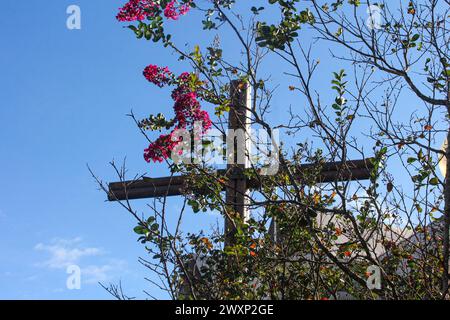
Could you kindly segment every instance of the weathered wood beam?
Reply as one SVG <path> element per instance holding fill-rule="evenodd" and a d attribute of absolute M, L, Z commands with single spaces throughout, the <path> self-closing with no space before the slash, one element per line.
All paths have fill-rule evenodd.
<path fill-rule="evenodd" d="M 108 200 L 113 201 L 118 201 L 140 199 L 170 196 L 177 196 L 182 194 L 186 176 L 172 176 L 172 177 L 154 178 L 146 178 L 141 180 L 118 182 L 109 184 L 109 191 Z M 352 161 L 327 163 L 323 164 L 319 178 L 319 181 L 323 183 L 338 181 L 365 180 L 369 178 L 373 165 L 369 158 L 364 160 L 356 160 Z M 259 189 L 261 182 L 257 179 L 252 179 L 247 182 L 247 187 L 253 189 Z M 317 164 L 305 164 L 295 169 L 299 172 L 313 168 Z M 225 175 L 226 170 L 218 170 L 219 174 Z M 271 177 L 261 177 L 263 181 Z"/>
<path fill-rule="evenodd" d="M 233 130 L 242 130 L 244 134 L 244 140 L 240 141 L 234 138 L 234 134 L 227 139 L 227 174 L 228 182 L 225 191 L 225 199 L 227 207 L 227 214 L 225 217 L 224 233 L 225 239 L 225 247 L 233 244 L 235 240 L 236 230 L 234 222 L 229 218 L 233 214 L 238 214 L 243 221 L 247 221 L 250 217 L 250 211 L 248 205 L 249 202 L 247 196 L 249 191 L 248 180 L 245 175 L 233 175 L 234 171 L 242 172 L 250 167 L 249 159 L 246 154 L 250 148 L 250 139 L 249 134 L 251 127 L 250 121 L 251 119 L 251 91 L 249 83 L 243 81 L 235 80 L 230 83 L 230 91 L 231 103 L 228 121 L 228 129 Z"/>

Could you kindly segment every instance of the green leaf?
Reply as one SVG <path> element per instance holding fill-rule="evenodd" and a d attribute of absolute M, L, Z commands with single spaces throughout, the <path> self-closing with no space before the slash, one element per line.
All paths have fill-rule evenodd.
<path fill-rule="evenodd" d="M 148 230 L 143 226 L 139 225 L 140 226 L 136 226 L 134 229 L 134 232 L 137 234 L 146 234 Z"/>
<path fill-rule="evenodd" d="M 340 110 L 341 108 L 339 105 L 335 104 L 334 105 L 333 103 L 332 108 L 336 110 Z"/>
<path fill-rule="evenodd" d="M 439 184 L 439 179 L 436 177 L 433 178 L 429 180 L 430 185 L 433 185 L 434 186 Z"/>

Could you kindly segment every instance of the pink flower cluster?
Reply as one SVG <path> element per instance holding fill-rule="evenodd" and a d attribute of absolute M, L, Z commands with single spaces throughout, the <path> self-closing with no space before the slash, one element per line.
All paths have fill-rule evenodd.
<path fill-rule="evenodd" d="M 144 74 L 147 79 L 152 83 L 160 87 L 174 84 L 177 86 L 172 92 L 172 99 L 174 100 L 175 122 L 173 131 L 168 134 L 161 135 L 157 140 L 150 144 L 148 148 L 144 150 L 144 157 L 145 161 L 161 162 L 170 157 L 173 150 L 182 140 L 174 137 L 175 132 L 180 129 L 193 130 L 195 123 L 201 123 L 202 127 L 202 134 L 204 134 L 212 127 L 212 123 L 208 113 L 202 109 L 198 100 L 198 94 L 189 87 L 190 73 L 183 73 L 177 78 L 167 69 L 151 65 L 145 69 Z"/>
<path fill-rule="evenodd" d="M 162 162 L 166 159 L 170 158 L 172 151 L 182 140 L 177 141 L 173 139 L 173 135 L 174 131 L 170 132 L 172 133 L 166 135 L 162 135 L 156 140 L 150 144 L 148 148 L 144 150 L 144 158 L 146 162 Z"/>
<path fill-rule="evenodd" d="M 172 74 L 167 67 L 162 68 L 155 65 L 148 65 L 144 70 L 143 74 L 146 79 L 150 82 L 160 87 L 163 87 L 173 75 Z"/>
<path fill-rule="evenodd" d="M 129 0 L 123 7 L 119 9 L 119 12 L 116 18 L 120 21 L 139 21 L 144 20 L 148 17 L 153 17 L 159 9 L 163 10 L 164 16 L 168 19 L 176 20 L 182 15 L 184 15 L 189 12 L 190 8 L 191 1 L 179 5 L 177 0 L 172 0 L 167 4 L 165 8 L 162 8 L 161 5 L 151 0 Z"/>
<path fill-rule="evenodd" d="M 179 96 L 175 103 L 174 110 L 175 110 L 176 118 L 178 122 L 180 127 L 185 128 L 187 123 L 192 122 L 201 122 L 203 125 L 203 131 L 207 131 L 211 126 L 211 124 L 208 113 L 200 108 L 200 105 L 197 99 L 197 96 L 195 92 L 189 92 Z"/>
<path fill-rule="evenodd" d="M 153 14 L 159 6 L 151 0 L 129 0 L 123 7 L 119 9 L 119 14 L 115 17 L 120 21 L 129 21 L 144 20 L 146 17 L 155 15 Z"/>
<path fill-rule="evenodd" d="M 189 12 L 190 8 L 190 2 L 185 4 L 179 5 L 181 6 L 176 7 L 177 2 L 176 0 L 172 0 L 171 2 L 167 4 L 166 8 L 164 9 L 164 13 L 165 17 L 169 19 L 176 20 L 180 17 L 178 16 L 184 15 Z"/>

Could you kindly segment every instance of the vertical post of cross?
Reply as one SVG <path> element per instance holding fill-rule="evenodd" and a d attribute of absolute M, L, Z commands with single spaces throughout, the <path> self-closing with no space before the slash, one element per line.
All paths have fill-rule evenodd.
<path fill-rule="evenodd" d="M 233 80 L 230 85 L 230 93 L 231 101 L 227 139 L 227 163 L 228 185 L 226 189 L 226 198 L 227 212 L 228 216 L 225 217 L 225 247 L 233 244 L 236 231 L 234 224 L 228 217 L 239 217 L 244 221 L 249 218 L 247 179 L 244 174 L 244 169 L 249 167 L 250 159 L 249 160 L 251 120 L 251 91 L 248 83 L 240 80 Z"/>

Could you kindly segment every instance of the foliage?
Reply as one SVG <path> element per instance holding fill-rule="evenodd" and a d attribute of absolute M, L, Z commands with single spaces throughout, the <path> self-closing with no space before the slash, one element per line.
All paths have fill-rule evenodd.
<path fill-rule="evenodd" d="M 258 166 L 249 169 L 244 173 L 259 184 L 248 197 L 249 205 L 255 213 L 246 222 L 223 199 L 223 191 L 228 185 L 229 177 L 204 163 L 186 164 L 167 163 L 173 174 L 188 175 L 184 190 L 185 201 L 176 226 L 167 224 L 165 196 L 149 206 L 152 212 L 141 219 L 127 202 L 124 206 L 139 222 L 134 230 L 150 255 L 150 259 L 142 259 L 143 264 L 162 279 L 162 284 L 155 284 L 175 299 L 317 299 L 340 298 L 342 291 L 361 299 L 407 299 L 448 298 L 448 275 L 450 208 L 450 179 L 442 180 L 436 170 L 439 159 L 450 154 L 449 150 L 435 147 L 436 139 L 442 140 L 448 133 L 450 66 L 449 61 L 448 2 L 432 0 L 410 1 L 407 6 L 384 3 L 377 4 L 382 22 L 377 30 L 366 24 L 366 6 L 362 1 L 338 1 L 321 5 L 317 1 L 270 0 L 248 7 L 248 14 L 235 14 L 235 5 L 245 5 L 245 1 L 213 0 L 203 7 L 191 0 L 168 1 L 135 0 L 128 3 L 119 13 L 119 21 L 138 21 L 129 27 L 137 37 L 158 42 L 178 54 L 180 61 L 189 63 L 194 71 L 176 77 L 166 68 L 149 65 L 143 75 L 156 86 L 174 85 L 175 118 L 167 120 L 162 113 L 137 122 L 142 130 L 166 130 L 179 127 L 191 129 L 192 120 L 202 119 L 205 131 L 211 127 L 210 117 L 201 111 L 199 99 L 215 108 L 214 124 L 220 124 L 230 110 L 230 79 L 239 79 L 253 88 L 251 110 L 254 123 L 269 131 L 274 127 L 286 129 L 286 134 L 294 136 L 299 132 L 309 132 L 316 142 L 296 140 L 295 148 L 288 150 L 281 146 L 280 161 L 282 171 L 274 176 L 261 176 Z M 228 62 L 227 57 L 234 54 L 233 48 L 222 48 L 217 39 L 205 49 L 197 45 L 186 51 L 177 46 L 163 28 L 166 21 L 187 13 L 190 8 L 204 14 L 201 24 L 205 32 L 232 32 L 241 53 L 239 64 Z M 277 126 L 267 120 L 273 94 L 267 76 L 259 67 L 268 56 L 277 59 L 284 76 L 293 82 L 288 88 L 298 96 L 299 104 L 288 110 L 289 119 Z M 204 212 L 216 211 L 233 224 L 236 231 L 233 242 L 228 244 L 221 228 L 193 234 L 183 234 L 182 223 L 187 206 L 200 217 Z M 346 70 L 329 70 L 332 85 L 315 87 L 314 81 L 319 63 L 312 55 L 307 33 L 316 35 L 314 40 L 330 45 L 331 59 L 347 65 Z M 371 159 L 372 171 L 368 182 L 349 182 L 341 178 L 355 155 Z M 161 161 L 169 159 L 169 153 L 179 141 L 170 139 L 170 134 L 161 136 L 146 149 L 147 160 Z M 380 267 L 383 287 L 371 291 L 366 284 L 369 266 Z M 323 168 L 329 161 L 342 161 L 331 179 L 323 176 Z M 404 91 L 416 105 L 397 106 Z M 277 12 L 281 21 L 274 22 L 265 16 L 266 11 Z M 355 127 L 363 133 L 363 137 L 354 135 Z"/>

